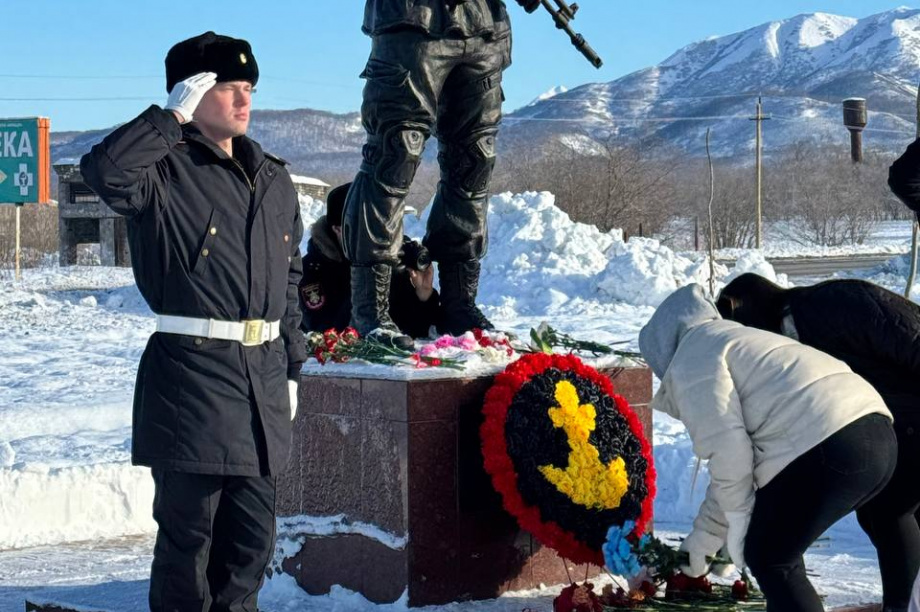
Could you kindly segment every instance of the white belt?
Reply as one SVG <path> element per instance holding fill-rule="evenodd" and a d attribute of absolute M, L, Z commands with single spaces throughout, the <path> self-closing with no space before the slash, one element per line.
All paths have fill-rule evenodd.
<path fill-rule="evenodd" d="M 218 339 L 238 341 L 245 346 L 254 346 L 274 340 L 280 336 L 280 321 L 271 322 L 260 320 L 249 320 L 237 322 L 166 315 L 156 315 L 157 332 L 185 335 L 211 339 Z"/>

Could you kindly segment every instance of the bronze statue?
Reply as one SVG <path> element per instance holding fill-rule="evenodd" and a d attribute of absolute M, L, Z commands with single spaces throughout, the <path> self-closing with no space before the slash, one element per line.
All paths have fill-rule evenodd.
<path fill-rule="evenodd" d="M 474 328 L 494 328 L 475 304 L 481 259 L 487 248 L 486 218 L 491 176 L 495 160 L 495 141 L 501 117 L 503 70 L 511 64 L 511 29 L 505 6 L 501 0 L 366 0 L 363 31 L 372 37 L 372 50 L 362 77 L 366 79 L 361 116 L 367 135 L 362 165 L 348 194 L 343 224 L 344 246 L 352 267 L 352 322 L 362 334 L 373 333 L 403 347 L 412 342 L 398 330 L 389 317 L 387 303 L 391 274 L 402 241 L 404 201 L 419 165 L 426 141 L 433 134 L 438 138 L 441 175 L 423 242 L 438 265 L 443 313 L 437 330 L 457 335 Z M 529 12 L 538 9 L 541 0 L 516 0 Z"/>

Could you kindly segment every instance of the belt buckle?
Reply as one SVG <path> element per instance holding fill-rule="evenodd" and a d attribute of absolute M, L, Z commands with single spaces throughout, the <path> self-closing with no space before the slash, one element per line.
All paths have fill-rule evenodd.
<path fill-rule="evenodd" d="M 263 331 L 265 322 L 262 320 L 247 320 L 242 322 L 244 323 L 244 331 L 242 343 L 245 346 L 256 346 L 263 343 Z"/>

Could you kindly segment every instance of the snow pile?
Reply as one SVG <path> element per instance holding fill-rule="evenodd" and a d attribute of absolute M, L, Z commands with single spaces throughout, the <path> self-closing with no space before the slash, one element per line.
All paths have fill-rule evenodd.
<path fill-rule="evenodd" d="M 600 302 L 620 301 L 633 306 L 656 306 L 672 291 L 691 282 L 707 283 L 709 276 L 708 260 L 679 255 L 656 240 L 637 238 L 624 242 L 622 230 L 600 231 L 594 226 L 575 222 L 555 204 L 555 197 L 549 192 L 527 192 L 522 194 L 503 193 L 491 197 L 488 220 L 489 250 L 482 264 L 478 302 L 496 310 L 490 311 L 505 319 L 565 314 L 565 308 L 589 300 Z M 430 205 L 419 218 L 406 216 L 405 235 L 417 238 L 424 236 Z M 301 211 L 306 226 L 325 212 L 321 202 L 301 196 Z M 716 278 L 729 274 L 727 267 L 716 265 Z M 775 277 L 769 264 L 764 261 L 762 267 Z"/>
<path fill-rule="evenodd" d="M 125 461 L 51 468 L 42 463 L 18 463 L 7 469 L 0 469 L 0 490 L 2 494 L 0 505 L 0 549 L 19 548 L 66 541 L 102 539 L 151 532 L 157 528 L 151 514 L 153 499 L 153 484 L 148 469 L 131 466 Z"/>
<path fill-rule="evenodd" d="M 156 527 L 150 515 L 154 487 L 148 471 L 130 466 L 131 404 L 138 359 L 153 328 L 153 319 L 135 287 L 130 269 L 73 267 L 24 271 L 24 282 L 0 284 L 0 434 L 0 549 L 149 532 Z"/>
<path fill-rule="evenodd" d="M 619 229 L 604 234 L 594 226 L 573 222 L 568 215 L 555 206 L 555 197 L 547 192 L 528 192 L 523 194 L 502 193 L 491 198 L 488 219 L 489 251 L 483 260 L 478 301 L 488 305 L 502 305 L 524 315 L 549 314 L 574 297 L 589 298 L 594 294 L 594 279 L 607 265 L 609 247 L 623 239 Z M 429 206 L 420 219 L 407 218 L 406 233 L 413 236 L 423 236 Z"/>
<path fill-rule="evenodd" d="M 298 195 L 301 218 L 304 228 L 303 238 L 300 245 L 301 254 L 306 253 L 308 242 L 310 238 L 310 228 L 317 219 L 325 214 L 326 207 L 323 201 L 304 195 Z"/>
<path fill-rule="evenodd" d="M 483 261 L 478 301 L 488 306 L 500 307 L 517 315 L 554 315 L 573 302 L 590 300 L 602 303 L 617 301 L 634 306 L 656 306 L 672 291 L 691 282 L 706 283 L 709 277 L 708 261 L 704 258 L 693 259 L 679 255 L 654 239 L 632 238 L 625 243 L 621 229 L 603 233 L 594 226 L 575 222 L 555 205 L 555 197 L 549 192 L 527 192 L 522 194 L 502 193 L 491 198 L 489 216 L 489 252 Z M 424 214 L 420 220 L 407 219 L 406 230 L 410 235 L 422 236 L 427 218 Z M 721 278 L 728 273 L 727 267 L 716 265 L 716 277 Z"/>
<path fill-rule="evenodd" d="M 784 274 L 776 274 L 774 268 L 766 259 L 763 253 L 759 251 L 745 251 L 736 259 L 735 264 L 730 273 L 722 280 L 723 284 L 727 284 L 736 278 L 747 273 L 753 273 L 765 278 L 770 281 L 776 283 L 781 286 L 789 286 L 789 282 L 788 277 Z"/>
<path fill-rule="evenodd" d="M 669 295 L 678 288 L 691 283 L 707 284 L 709 279 L 709 261 L 705 258 L 700 258 L 695 261 L 677 254 L 654 239 L 644 238 L 632 238 L 626 243 L 620 241 L 613 247 L 613 256 L 598 280 L 598 287 L 603 294 L 613 299 L 639 305 L 657 306 Z M 714 272 L 717 278 L 728 273 L 726 267 L 716 263 Z"/>

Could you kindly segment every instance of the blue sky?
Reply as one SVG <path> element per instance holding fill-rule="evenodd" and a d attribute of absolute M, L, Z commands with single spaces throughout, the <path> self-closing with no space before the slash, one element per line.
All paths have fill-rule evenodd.
<path fill-rule="evenodd" d="M 256 108 L 287 109 L 308 107 L 342 113 L 359 109 L 362 83 L 358 77 L 368 56 L 369 39 L 360 33 L 363 0 L 264 0 L 259 2 L 232 0 L 193 0 L 157 3 L 117 0 L 0 0 L 5 19 L 0 44 L 0 117 L 50 116 L 55 131 L 101 128 L 130 119 L 150 104 L 166 101 L 162 58 L 173 43 L 208 30 L 249 39 L 259 63 L 262 76 L 254 102 Z M 715 35 L 723 35 L 802 13 L 825 12 L 860 18 L 895 8 L 904 2 L 877 0 L 772 0 L 766 3 L 741 0 L 580 0 L 580 12 L 573 24 L 606 61 L 601 71 L 593 68 L 574 49 L 543 10 L 528 16 L 512 0 L 508 0 L 514 28 L 514 64 L 505 75 L 506 111 L 519 107 L 558 84 L 571 87 L 590 82 L 607 81 L 659 62 L 684 45 Z"/>

